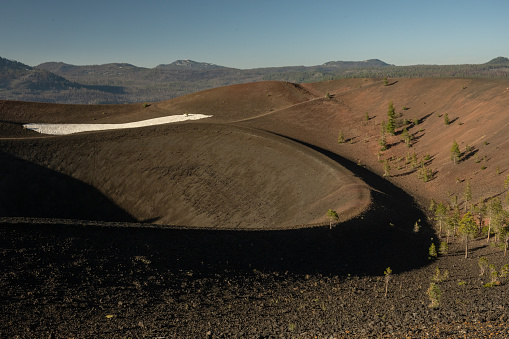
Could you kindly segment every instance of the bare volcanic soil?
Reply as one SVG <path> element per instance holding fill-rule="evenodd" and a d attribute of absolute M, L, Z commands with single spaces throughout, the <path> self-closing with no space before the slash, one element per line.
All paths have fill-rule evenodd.
<path fill-rule="evenodd" d="M 230 86 L 196 93 L 159 103 L 120 105 L 61 105 L 0 101 L 0 337 L 40 338 L 73 337 L 221 338 L 236 337 L 261 338 L 438 337 L 508 337 L 509 277 L 503 274 L 508 258 L 479 232 L 469 246 L 469 257 L 464 260 L 464 244 L 458 236 L 451 240 L 449 252 L 432 259 L 428 249 L 446 239 L 435 231 L 432 216 L 424 213 L 431 198 L 443 202 L 455 201 L 462 212 L 468 205 L 462 194 L 468 181 L 473 191 L 470 206 L 493 197 L 505 198 L 509 161 L 506 155 L 509 97 L 509 82 L 500 80 L 462 79 L 397 79 L 384 86 L 382 79 L 349 79 L 311 84 L 268 82 Z M 214 116 L 204 120 L 135 129 L 47 137 L 22 128 L 27 123 L 122 123 L 181 114 L 204 114 Z M 380 139 L 389 101 L 395 105 L 398 124 L 395 135 L 385 135 L 386 149 L 381 150 Z M 442 293 L 437 308 L 430 307 L 429 283 L 435 282 Z M 499 275 L 480 274 L 479 258 L 485 257 Z M 456 165 L 450 160 L 452 141 L 459 143 L 462 152 Z M 340 219 L 330 228 L 327 209 L 337 210 Z M 484 287 L 494 277 L 499 281 L 494 287 Z M 423 181 L 423 169 L 431 174 Z M 443 123 L 446 112 L 452 121 Z"/>
<path fill-rule="evenodd" d="M 140 228 L 119 224 L 112 226 L 68 224 L 41 224 L 33 221 L 0 225 L 2 275 L 0 281 L 2 292 L 0 331 L 2 337 L 40 338 L 45 337 L 70 337 L 225 338 L 232 337 L 265 338 L 288 337 L 297 338 L 404 337 L 464 338 L 505 338 L 509 333 L 507 325 L 509 301 L 506 277 L 501 279 L 503 286 L 483 287 L 490 279 L 487 274 L 479 276 L 478 257 L 485 256 L 498 267 L 505 261 L 500 250 L 487 246 L 484 239 L 474 242 L 469 259 L 465 260 L 462 243 L 452 246 L 449 254 L 435 261 L 414 254 L 426 253 L 427 237 L 396 230 L 388 226 L 377 229 L 377 223 L 372 223 L 373 229 L 357 230 L 357 222 L 347 222 L 346 227 L 276 231 L 219 231 Z M 443 292 L 439 309 L 429 308 L 430 300 L 426 292 L 437 267 L 450 275 L 439 285 Z M 390 262 L 394 269 L 385 298 L 385 279 L 379 274 Z M 373 217 L 384 218 L 384 212 Z"/>
<path fill-rule="evenodd" d="M 3 161 L 5 165 L 2 196 L 7 206 L 3 216 L 59 217 L 101 220 L 135 220 L 168 225 L 223 228 L 257 228 L 262 229 L 288 227 L 296 225 L 323 223 L 328 208 L 335 208 L 344 220 L 363 212 L 370 203 L 370 191 L 363 182 L 329 158 L 297 143 L 261 131 L 224 125 L 193 123 L 162 126 L 96 134 L 86 134 L 64 137 L 5 141 Z M 108 205 L 111 209 L 112 217 L 101 213 Z M 97 201 L 100 194 L 108 198 L 112 202 Z"/>

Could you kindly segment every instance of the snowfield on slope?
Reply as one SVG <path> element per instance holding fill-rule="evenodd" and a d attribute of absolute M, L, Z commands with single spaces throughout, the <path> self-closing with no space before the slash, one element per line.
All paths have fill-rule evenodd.
<path fill-rule="evenodd" d="M 211 117 L 213 115 L 193 114 L 186 114 L 182 115 L 176 115 L 157 118 L 128 123 L 110 124 L 57 124 L 35 123 L 31 123 L 23 125 L 24 128 L 43 134 L 56 135 L 66 135 L 75 133 L 95 131 L 100 131 L 118 129 L 137 128 L 184 121 L 191 120 L 196 120 Z"/>

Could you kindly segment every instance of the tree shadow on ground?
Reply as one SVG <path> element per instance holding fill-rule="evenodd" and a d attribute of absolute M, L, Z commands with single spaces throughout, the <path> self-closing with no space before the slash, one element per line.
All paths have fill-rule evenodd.
<path fill-rule="evenodd" d="M 426 121 L 429 117 L 433 115 L 433 112 L 432 112 L 428 114 L 419 119 L 418 120 L 419 124 L 417 125 L 419 125 Z M 415 123 L 414 126 L 416 126 Z"/>
<path fill-rule="evenodd" d="M 471 146 L 469 151 L 467 151 L 462 154 L 461 161 L 466 161 L 468 160 L 477 154 L 480 151 L 475 146 Z"/>

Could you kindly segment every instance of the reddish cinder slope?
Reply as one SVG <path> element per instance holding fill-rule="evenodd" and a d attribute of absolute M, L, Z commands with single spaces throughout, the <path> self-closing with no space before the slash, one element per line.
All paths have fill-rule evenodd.
<path fill-rule="evenodd" d="M 78 106 L 4 102 L 0 104 L 4 137 L 26 136 L 18 124 L 35 121 L 56 122 L 124 122 L 166 115 L 203 113 L 215 116 L 199 122 L 187 122 L 173 126 L 149 127 L 141 130 L 88 134 L 65 138 L 45 138 L 44 145 L 18 141 L 3 142 L 4 151 L 26 160 L 58 169 L 74 178 L 91 184 L 139 220 L 154 219 L 161 223 L 204 226 L 253 227 L 326 222 L 325 213 L 331 207 L 343 212 L 343 219 L 357 215 L 369 205 L 367 186 L 359 185 L 359 180 L 319 154 L 320 150 L 343 157 L 381 176 L 384 172 L 382 162 L 387 161 L 391 168 L 387 179 L 413 195 L 425 206 L 432 199 L 446 201 L 452 194 L 461 198 L 467 179 L 471 185 L 475 201 L 504 193 L 504 181 L 509 173 L 506 132 L 509 122 L 509 81 L 474 79 L 391 79 L 389 87 L 375 79 L 348 79 L 311 84 L 298 85 L 282 82 L 263 82 L 217 88 L 150 105 Z M 380 151 L 379 140 L 382 121 L 386 120 L 389 101 L 393 102 L 400 120 L 410 122 L 405 126 L 413 138 L 411 148 L 404 145 L 400 127 L 396 136 L 387 136 L 388 150 Z M 450 159 L 450 149 L 455 139 L 464 153 L 461 162 L 455 166 Z M 434 174 L 429 182 L 424 182 L 419 175 L 422 164 Z M 339 145 L 337 136 L 341 130 L 348 141 Z M 312 150 L 288 139 L 293 139 L 316 148 Z M 450 126 L 443 123 L 446 112 L 451 120 Z M 55 154 L 60 154 L 59 159 L 49 161 Z M 409 162 L 415 152 L 415 164 Z"/>
<path fill-rule="evenodd" d="M 467 179 L 471 183 L 475 201 L 504 193 L 504 181 L 509 173 L 508 149 L 509 105 L 509 81 L 480 79 L 456 79 L 399 79 L 390 81 L 391 85 L 385 87 L 382 80 L 375 82 L 369 79 L 348 90 L 342 80 L 304 85 L 308 89 L 320 94 L 323 99 L 304 104 L 257 119 L 247 120 L 242 124 L 254 127 L 267 129 L 323 148 L 360 163 L 381 176 L 384 171 L 381 161 L 388 160 L 391 167 L 389 180 L 406 190 L 426 205 L 431 198 L 445 201 L 452 195 L 457 195 L 461 199 Z M 392 100 L 401 120 L 419 120 L 419 124 L 406 125 L 413 138 L 412 147 L 406 147 L 401 134 L 403 128 L 398 128 L 398 136 L 386 136 L 390 149 L 380 152 L 379 140 L 382 121 L 388 121 L 387 111 Z M 434 179 L 425 183 L 419 177 L 419 168 L 406 163 L 407 154 L 411 157 L 415 151 L 419 166 L 427 154 L 431 158 L 425 161 L 426 168 L 435 171 Z M 450 150 L 454 139 L 459 144 L 463 155 L 462 161 L 455 166 L 450 159 Z M 341 130 L 349 142 L 338 145 L 338 135 Z M 447 113 L 451 121 L 450 125 L 445 125 L 443 116 Z M 325 98 L 326 92 L 334 95 L 330 101 Z M 464 152 L 468 144 L 472 149 L 469 155 Z M 366 112 L 370 116 L 370 121 L 365 121 Z"/>

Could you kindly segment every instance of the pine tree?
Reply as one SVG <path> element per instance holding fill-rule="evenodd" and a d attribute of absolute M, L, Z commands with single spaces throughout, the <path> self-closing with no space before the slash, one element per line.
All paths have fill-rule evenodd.
<path fill-rule="evenodd" d="M 330 229 L 332 229 L 332 223 L 339 220 L 339 216 L 338 216 L 337 212 L 331 209 L 330 208 L 326 214 L 329 218 L 330 224 Z"/>
<path fill-rule="evenodd" d="M 405 128 L 402 133 L 402 137 L 407 147 L 411 147 L 412 145 L 411 143 L 413 138 L 411 134 L 410 134 L 406 128 Z"/>
<path fill-rule="evenodd" d="M 460 216 L 459 211 L 456 207 L 452 214 L 447 217 L 446 222 L 446 229 L 447 227 L 446 234 L 446 240 L 449 244 L 449 239 L 451 235 L 455 235 L 456 233 L 456 229 L 458 228 L 460 220 Z"/>
<path fill-rule="evenodd" d="M 437 309 L 440 305 L 440 300 L 442 293 L 441 289 L 437 283 L 431 282 L 427 292 L 431 302 L 429 306 L 431 308 Z"/>
<path fill-rule="evenodd" d="M 473 212 L 477 217 L 479 221 L 479 230 L 483 230 L 482 229 L 484 225 L 484 220 L 487 213 L 487 207 L 485 203 L 481 200 L 478 204 L 474 206 Z"/>
<path fill-rule="evenodd" d="M 488 214 L 489 220 L 488 229 L 487 242 L 491 241 L 490 240 L 490 236 L 493 229 L 498 233 L 499 229 L 502 227 L 504 219 L 504 211 L 500 200 L 498 197 L 490 200 L 488 207 Z"/>
<path fill-rule="evenodd" d="M 450 125 L 450 121 L 447 113 L 445 113 L 444 117 L 444 121 L 445 125 Z"/>
<path fill-rule="evenodd" d="M 499 231 L 500 239 L 502 239 L 504 247 L 504 256 L 506 256 L 509 243 L 509 225 L 505 224 L 501 227 Z"/>
<path fill-rule="evenodd" d="M 439 235 L 441 235 L 442 231 L 442 227 L 447 218 L 447 209 L 445 205 L 441 203 L 440 203 L 436 206 L 435 213 L 435 220 L 438 221 L 439 225 Z"/>
<path fill-rule="evenodd" d="M 430 200 L 430 204 L 428 210 L 432 212 L 435 212 L 437 205 L 434 199 L 433 198 Z"/>
<path fill-rule="evenodd" d="M 395 127 L 396 127 L 395 123 L 396 115 L 395 111 L 392 100 L 389 104 L 388 109 L 387 116 L 388 114 L 388 122 L 386 125 L 386 130 L 389 134 L 394 135 L 395 135 Z"/>
<path fill-rule="evenodd" d="M 467 212 L 460 221 L 459 224 L 458 232 L 464 237 L 465 241 L 465 258 L 468 258 L 468 249 L 469 239 L 473 238 L 476 235 L 477 231 L 477 226 L 475 221 L 473 217 L 470 212 Z"/>
<path fill-rule="evenodd" d="M 385 297 L 387 298 L 388 289 L 388 285 L 391 278 L 392 273 L 392 269 L 390 267 L 386 267 L 388 268 L 384 271 L 385 278 L 384 276 L 385 284 Z"/>
<path fill-rule="evenodd" d="M 467 180 L 465 189 L 464 193 L 465 207 L 465 212 L 467 211 L 468 207 L 468 202 L 472 199 L 472 195 L 471 188 L 469 180 Z"/>
<path fill-rule="evenodd" d="M 454 141 L 452 146 L 451 149 L 451 160 L 452 160 L 454 164 L 456 164 L 460 161 L 461 155 L 461 153 L 458 145 L 456 141 Z"/>
<path fill-rule="evenodd" d="M 436 247 L 434 243 L 432 243 L 429 249 L 429 257 L 432 258 L 437 258 L 438 254 L 437 255 Z"/>
<path fill-rule="evenodd" d="M 340 130 L 339 133 L 338 139 L 338 143 L 345 143 L 345 141 L 346 141 L 342 130 Z"/>

